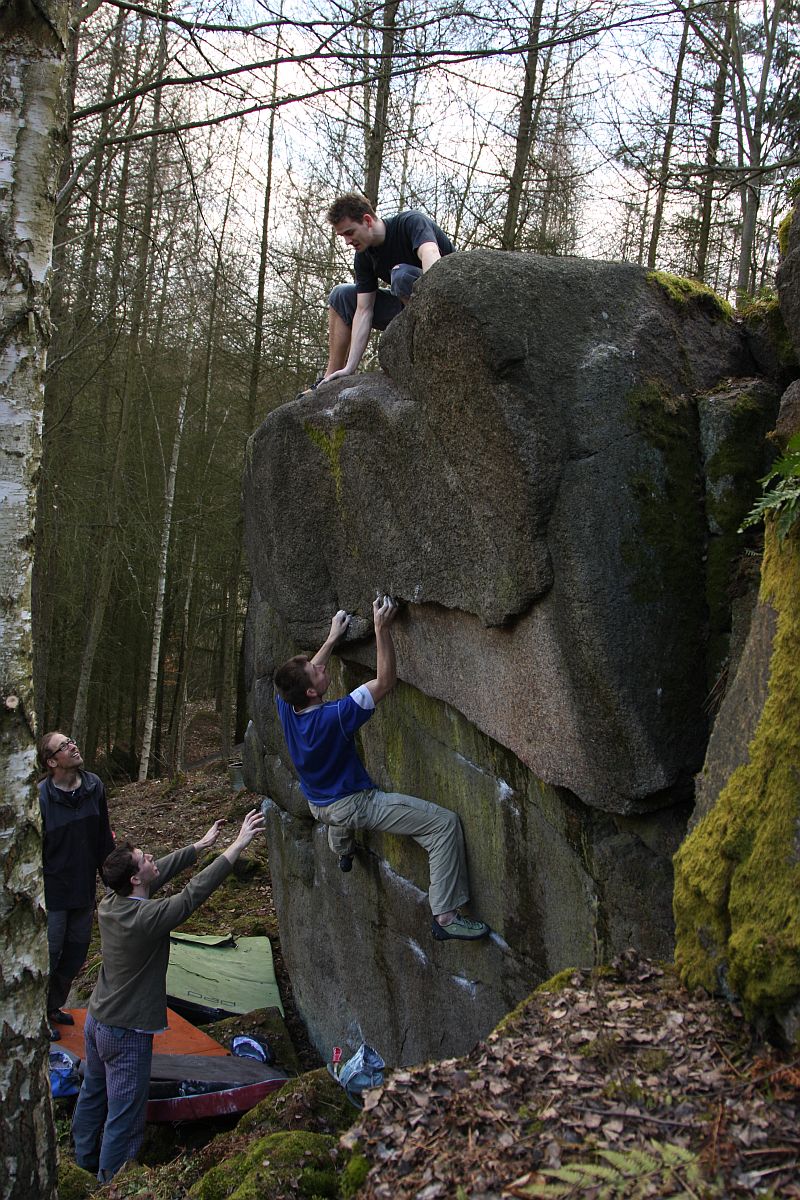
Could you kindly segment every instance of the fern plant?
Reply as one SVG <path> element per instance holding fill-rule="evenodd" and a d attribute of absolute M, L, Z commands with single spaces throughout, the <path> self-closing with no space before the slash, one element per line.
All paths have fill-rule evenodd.
<path fill-rule="evenodd" d="M 768 513 L 772 513 L 776 519 L 776 530 L 779 543 L 783 541 L 800 516 L 800 432 L 789 439 L 785 453 L 773 465 L 768 475 L 759 480 L 766 488 L 740 526 L 740 531 L 756 524 Z"/>
<path fill-rule="evenodd" d="M 697 1188 L 702 1184 L 704 1197 L 721 1195 L 711 1183 L 703 1180 L 697 1157 L 693 1152 L 674 1144 L 650 1142 L 647 1151 L 637 1148 L 624 1151 L 604 1150 L 597 1153 L 605 1161 L 593 1163 L 575 1162 L 556 1169 L 542 1169 L 539 1175 L 547 1180 L 530 1182 L 513 1191 L 514 1196 L 558 1200 L 581 1196 L 590 1190 L 597 1200 L 633 1200 L 655 1195 L 675 1200 L 689 1200 L 697 1195 Z"/>

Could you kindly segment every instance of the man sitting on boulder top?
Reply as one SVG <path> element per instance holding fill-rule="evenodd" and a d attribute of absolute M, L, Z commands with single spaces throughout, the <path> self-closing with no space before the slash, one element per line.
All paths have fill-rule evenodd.
<path fill-rule="evenodd" d="M 337 198 L 326 213 L 338 236 L 355 250 L 354 264 L 355 284 L 343 284 L 334 288 L 328 299 L 329 359 L 321 382 L 355 373 L 363 356 L 372 328 L 383 330 L 409 300 L 415 281 L 441 258 L 454 252 L 452 243 L 440 227 L 418 210 L 408 210 L 386 219 L 378 217 L 369 200 L 357 193 L 349 193 Z M 379 288 L 379 279 L 390 284 L 391 291 Z"/>
<path fill-rule="evenodd" d="M 73 1116 L 72 1131 L 77 1165 L 96 1174 L 102 1183 L 112 1179 L 125 1162 L 136 1157 L 142 1141 L 150 1081 L 153 1035 L 167 1028 L 166 985 L 171 933 L 227 878 L 239 856 L 263 827 L 263 817 L 254 809 L 244 819 L 237 838 L 178 893 L 167 898 L 152 899 L 152 894 L 189 866 L 217 840 L 223 820 L 217 820 L 199 841 L 158 860 L 127 842 L 117 847 L 105 860 L 102 873 L 110 889 L 98 907 L 102 964 L 88 1007 L 84 1030 L 86 1050 L 85 1074 Z"/>
<path fill-rule="evenodd" d="M 333 616 L 329 637 L 312 659 L 299 654 L 275 671 L 276 702 L 288 749 L 313 816 L 328 826 L 328 841 L 343 871 L 350 871 L 355 850 L 354 831 L 364 828 L 411 836 L 428 852 L 430 875 L 429 902 L 433 913 L 432 932 L 436 939 L 474 940 L 488 935 L 488 925 L 461 915 L 457 908 L 468 901 L 469 893 L 463 834 L 457 814 L 416 797 L 377 790 L 358 756 L 354 741 L 356 731 L 370 719 L 376 706 L 396 683 L 395 653 L 389 626 L 398 609 L 391 597 L 377 598 L 373 606 L 377 659 L 377 676 L 338 701 L 322 701 L 330 683 L 328 664 L 334 645 L 346 630 L 349 618 L 342 609 Z"/>

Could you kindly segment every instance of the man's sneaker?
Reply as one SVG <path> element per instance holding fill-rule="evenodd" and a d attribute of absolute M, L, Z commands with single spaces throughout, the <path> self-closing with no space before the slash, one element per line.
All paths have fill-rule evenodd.
<path fill-rule="evenodd" d="M 52 1011 L 48 1014 L 48 1018 L 51 1023 L 56 1023 L 70 1026 L 74 1024 L 74 1019 L 72 1015 L 62 1009 Z"/>
<path fill-rule="evenodd" d="M 338 864 L 341 871 L 348 874 L 352 869 L 354 856 L 351 854 L 341 854 L 339 857 Z"/>
<path fill-rule="evenodd" d="M 488 935 L 490 931 L 489 926 L 483 922 L 473 920 L 457 913 L 452 922 L 445 926 L 440 924 L 434 917 L 432 924 L 432 932 L 435 939 L 440 940 L 478 940 Z"/>
<path fill-rule="evenodd" d="M 317 390 L 319 386 L 323 381 L 325 377 L 325 371 L 321 370 L 314 382 L 301 389 L 296 398 L 297 399 L 310 395 Z"/>

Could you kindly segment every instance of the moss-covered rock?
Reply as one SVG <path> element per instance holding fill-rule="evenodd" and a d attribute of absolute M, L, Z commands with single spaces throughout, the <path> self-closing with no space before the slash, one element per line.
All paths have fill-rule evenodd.
<path fill-rule="evenodd" d="M 772 646 L 768 691 L 761 717 L 749 747 L 749 761 L 735 769 L 708 815 L 697 826 L 676 855 L 675 910 L 678 967 L 687 985 L 732 991 L 741 998 L 749 1017 L 772 1019 L 793 1006 L 800 996 L 800 793 L 797 765 L 800 761 L 800 538 L 795 530 L 779 547 L 772 522 L 767 523 L 761 598 L 777 611 L 777 627 Z"/>
<path fill-rule="evenodd" d="M 349 1200 L 358 1194 L 370 1170 L 370 1164 L 364 1155 L 354 1151 L 340 1176 L 340 1193 L 344 1200 Z"/>
<path fill-rule="evenodd" d="M 73 1160 L 62 1154 L 59 1159 L 58 1170 L 58 1190 L 59 1200 L 84 1200 L 98 1190 L 99 1185 L 96 1177 L 78 1166 Z"/>
<path fill-rule="evenodd" d="M 693 306 L 709 315 L 730 320 L 734 314 L 730 304 L 702 282 L 661 271 L 650 271 L 647 276 L 648 282 L 660 288 L 678 308 Z"/>
<path fill-rule="evenodd" d="M 758 480 L 766 471 L 774 455 L 774 449 L 766 437 L 777 417 L 779 394 L 775 388 L 761 378 L 725 381 L 725 384 L 697 400 L 701 450 L 704 462 L 705 490 L 704 495 L 707 530 L 706 559 L 706 600 L 708 611 L 707 679 L 710 690 L 728 656 L 732 617 L 731 597 L 742 582 L 736 578 L 743 543 L 739 529 L 758 492 Z"/>
<path fill-rule="evenodd" d="M 332 1134 L 346 1130 L 359 1114 L 348 1101 L 342 1087 L 334 1081 L 325 1069 L 321 1068 L 289 1081 L 278 1091 L 269 1095 L 241 1119 L 237 1127 L 237 1134 L 257 1133 L 262 1135 L 273 1132 L 302 1128 L 319 1133 Z"/>
<path fill-rule="evenodd" d="M 221 1044 L 227 1046 L 235 1035 L 245 1035 L 266 1041 L 274 1053 L 277 1066 L 292 1074 L 300 1072 L 300 1062 L 279 1009 L 272 1007 L 258 1009 L 245 1014 L 226 1018 L 203 1026 L 204 1031 Z"/>
<path fill-rule="evenodd" d="M 777 293 L 771 291 L 741 302 L 738 314 L 742 322 L 749 347 L 760 370 L 783 387 L 798 374 L 798 358 L 781 311 Z"/>
<path fill-rule="evenodd" d="M 190 1189 L 189 1195 L 199 1200 L 286 1200 L 290 1196 L 299 1196 L 314 1200 L 325 1197 L 335 1197 L 338 1193 L 337 1173 L 334 1165 L 336 1142 L 334 1137 L 303 1131 L 274 1133 L 255 1141 L 244 1151 L 216 1165 Z"/>

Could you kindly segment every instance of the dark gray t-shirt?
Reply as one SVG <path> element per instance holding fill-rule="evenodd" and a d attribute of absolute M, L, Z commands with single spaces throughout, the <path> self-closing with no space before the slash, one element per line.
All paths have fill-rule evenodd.
<path fill-rule="evenodd" d="M 379 280 L 391 283 L 391 270 L 395 265 L 403 263 L 415 266 L 421 266 L 416 250 L 422 243 L 436 241 L 442 257 L 455 252 L 450 240 L 437 224 L 419 210 L 408 210 L 385 220 L 386 236 L 383 244 L 355 253 L 354 269 L 357 293 L 370 293 L 378 290 Z"/>

